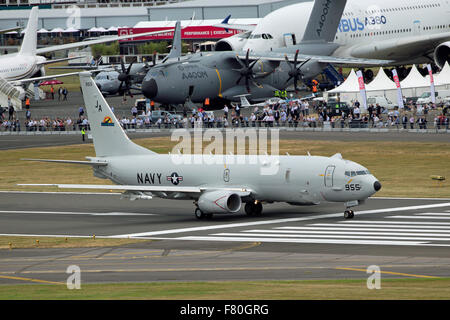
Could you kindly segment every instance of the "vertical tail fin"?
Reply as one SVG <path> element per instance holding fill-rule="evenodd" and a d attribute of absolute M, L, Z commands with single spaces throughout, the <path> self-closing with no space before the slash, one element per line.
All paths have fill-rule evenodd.
<path fill-rule="evenodd" d="M 33 7 L 31 10 L 26 29 L 25 28 L 25 33 L 24 37 L 19 54 L 24 55 L 36 55 L 37 41 L 38 18 L 38 7 Z"/>
<path fill-rule="evenodd" d="M 311 41 L 330 42 L 334 41 L 337 31 L 340 22 L 347 2 L 347 0 L 315 0 L 309 21 L 302 41 L 305 42 Z"/>
<path fill-rule="evenodd" d="M 181 57 L 182 53 L 181 31 L 181 25 L 180 21 L 177 21 L 175 26 L 174 33 L 173 41 L 171 50 L 166 59 L 177 58 Z"/>
<path fill-rule="evenodd" d="M 89 72 L 82 72 L 80 75 L 80 81 L 85 105 L 88 117 L 94 144 L 95 151 L 97 157 L 119 156 L 126 155 L 140 155 L 153 154 L 155 153 L 134 143 L 130 140 L 122 128 L 119 122 L 93 80 Z"/>

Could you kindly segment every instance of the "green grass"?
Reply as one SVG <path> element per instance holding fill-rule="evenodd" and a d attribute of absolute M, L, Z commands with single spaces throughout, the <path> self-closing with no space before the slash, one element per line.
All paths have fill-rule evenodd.
<path fill-rule="evenodd" d="M 137 243 L 141 243 L 144 241 L 137 239 L 115 239 L 99 238 L 92 234 L 91 237 L 85 238 L 61 237 L 37 237 L 15 236 L 0 236 L 0 249 L 12 249 L 35 248 L 78 248 L 101 247 L 111 247 Z M 143 240 L 146 241 L 150 240 Z"/>
<path fill-rule="evenodd" d="M 346 299 L 374 300 L 385 299 L 391 300 L 412 299 L 430 299 L 434 300 L 450 298 L 450 279 L 381 279 L 381 290 L 368 290 L 366 284 L 366 279 L 356 280 L 325 280 L 303 281 L 238 281 L 216 282 L 170 282 L 148 283 L 96 284 L 81 284 L 81 290 L 68 290 L 65 284 L 57 285 L 32 284 L 12 285 L 0 285 L 0 300 L 26 299 L 37 299 L 41 300 L 52 299 L 72 299 L 77 300 L 102 299 L 170 299 L 177 300 L 188 299 L 197 300 L 220 299 L 243 300 L 281 300 L 285 299 L 294 300 L 308 299 L 315 300 Z"/>

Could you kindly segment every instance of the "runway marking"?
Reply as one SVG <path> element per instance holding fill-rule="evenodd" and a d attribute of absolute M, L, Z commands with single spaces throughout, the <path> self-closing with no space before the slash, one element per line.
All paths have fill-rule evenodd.
<path fill-rule="evenodd" d="M 26 281 L 33 282 L 49 284 L 64 285 L 65 285 L 65 283 L 57 282 L 50 281 L 37 279 L 27 278 L 12 276 L 0 276 L 0 278 L 14 280 Z"/>
<path fill-rule="evenodd" d="M 415 216 L 391 216 L 387 218 L 400 219 L 435 219 L 446 220 L 450 220 L 450 217 L 434 216 L 419 216 L 413 215 Z"/>
<path fill-rule="evenodd" d="M 242 223 L 237 223 L 217 225 L 212 225 L 200 227 L 195 227 L 154 231 L 112 236 L 117 238 L 126 237 L 144 237 L 160 235 L 180 233 L 200 231 L 205 231 L 219 229 L 251 226 L 273 224 L 298 222 L 319 219 L 340 217 L 343 213 L 333 213 L 329 214 L 313 215 L 300 218 L 294 218 L 276 219 L 259 221 Z M 368 210 L 357 212 L 357 215 L 361 215 L 379 213 L 384 213 L 417 210 L 434 208 L 449 207 L 450 205 L 450 202 L 442 203 L 427 205 L 413 206 Z"/>
<path fill-rule="evenodd" d="M 286 243 L 304 243 L 327 244 L 350 244 L 373 245 L 401 245 L 406 246 L 415 245 L 426 244 L 426 242 L 398 241 L 381 241 L 359 240 L 349 240 L 327 239 L 317 239 L 311 238 L 297 239 L 275 238 L 253 237 L 229 237 L 207 236 L 188 236 L 171 239 L 175 240 L 184 240 L 207 241 L 233 241 L 237 242 L 254 241 L 263 242 Z"/>
<path fill-rule="evenodd" d="M 357 223 L 353 224 L 339 224 L 349 228 L 349 230 L 356 230 L 357 227 L 370 228 L 374 228 L 374 230 L 382 230 L 378 228 L 389 228 L 385 230 L 391 230 L 391 228 L 405 228 L 403 229 L 411 228 L 415 228 L 419 227 L 422 229 L 442 229 L 440 230 L 449 229 L 450 231 L 450 226 L 445 226 L 437 225 L 439 226 L 429 225 L 411 225 L 391 224 L 361 224 Z M 320 224 L 312 224 L 312 226 L 330 226 L 334 227 L 338 224 L 336 224 L 318 223 Z"/>
<path fill-rule="evenodd" d="M 66 211 L 68 212 L 62 211 L 29 211 L 7 210 L 0 210 L 0 215 L 1 213 L 22 214 L 45 214 L 68 215 L 80 215 L 103 216 L 127 216 L 154 215 L 156 214 L 143 213 L 121 212 L 109 212 L 105 213 L 99 212 L 74 212 Z"/>
<path fill-rule="evenodd" d="M 315 234 L 311 235 L 310 233 L 304 235 L 300 234 L 275 234 L 277 233 L 270 234 L 274 231 L 263 230 L 265 231 L 261 233 L 249 233 L 245 234 L 244 236 L 263 237 L 293 238 L 300 238 L 298 239 L 307 238 L 319 238 L 342 239 L 367 239 L 390 240 L 409 240 L 426 241 L 435 240 L 446 241 L 450 241 L 450 238 L 438 238 L 416 237 L 405 237 L 383 236 L 366 236 L 362 235 L 358 236 L 348 235 L 335 235 Z M 213 234 L 213 236 L 243 236 L 241 233 L 216 233 L 218 234 Z"/>
<path fill-rule="evenodd" d="M 392 229 L 386 228 L 352 228 L 342 227 L 344 228 L 336 227 L 281 227 L 277 228 L 273 228 L 280 232 L 290 232 L 295 233 L 295 230 L 314 230 L 333 231 L 337 230 L 342 231 L 374 231 L 405 232 L 423 232 L 423 229 L 400 229 L 390 228 Z M 435 230 L 424 230 L 430 232 L 442 232 L 450 235 L 450 230 L 433 229 Z M 357 234 L 359 233 L 354 233 Z"/>
<path fill-rule="evenodd" d="M 419 216 L 450 216 L 450 213 L 418 213 L 420 214 L 416 214 Z"/>
<path fill-rule="evenodd" d="M 393 223 L 397 224 L 401 224 L 408 225 L 408 224 L 413 225 L 440 225 L 438 226 L 445 225 L 450 225 L 450 223 L 444 222 L 426 222 L 406 221 L 378 221 L 374 220 L 366 221 L 359 221 L 353 220 L 355 221 L 341 221 L 337 223 L 341 225 L 346 224 L 373 224 L 371 223 L 378 224 L 393 224 Z"/>
<path fill-rule="evenodd" d="M 423 275 L 410 274 L 394 272 L 386 271 L 380 271 L 381 274 L 388 274 L 405 276 L 409 277 L 426 278 L 432 278 L 437 279 L 440 277 Z M 363 269 L 351 268 L 346 268 L 340 267 L 335 269 L 339 270 L 358 271 L 364 272 L 367 273 L 367 270 Z"/>

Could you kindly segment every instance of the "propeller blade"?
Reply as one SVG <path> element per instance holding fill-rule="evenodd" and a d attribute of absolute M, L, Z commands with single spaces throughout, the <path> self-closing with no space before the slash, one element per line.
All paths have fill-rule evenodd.
<path fill-rule="evenodd" d="M 294 59 L 294 65 L 297 65 L 298 58 L 299 52 L 299 50 L 296 50 L 295 56 Z"/>
<path fill-rule="evenodd" d="M 242 74 L 237 81 L 236 84 L 239 84 L 243 77 Z"/>
<path fill-rule="evenodd" d="M 125 67 L 123 57 L 120 62 L 121 64 L 121 68 L 123 73 L 126 73 L 126 68 Z"/>

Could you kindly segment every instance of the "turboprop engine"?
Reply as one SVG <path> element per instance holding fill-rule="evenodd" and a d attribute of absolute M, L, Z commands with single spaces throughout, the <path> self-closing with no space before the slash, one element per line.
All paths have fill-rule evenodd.
<path fill-rule="evenodd" d="M 241 198 L 238 194 L 232 192 L 226 191 L 213 191 L 202 194 L 198 200 L 198 206 L 201 211 L 205 213 L 235 213 L 239 211 L 241 207 L 242 203 Z"/>

